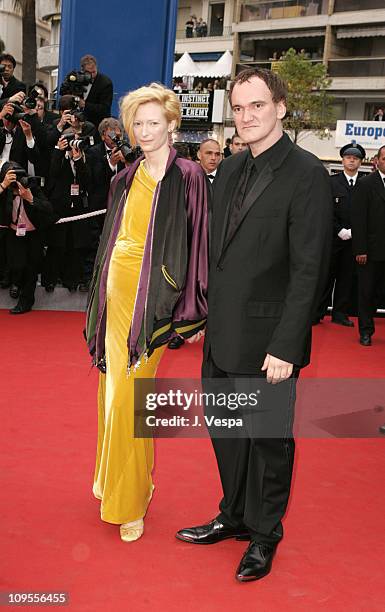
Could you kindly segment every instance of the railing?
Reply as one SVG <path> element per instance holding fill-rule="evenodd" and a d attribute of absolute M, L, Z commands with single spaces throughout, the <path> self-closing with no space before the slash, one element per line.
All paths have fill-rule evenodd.
<path fill-rule="evenodd" d="M 241 7 L 241 21 L 248 21 L 274 19 L 281 19 L 308 16 L 315 16 L 326 12 L 325 3 L 321 0 L 272 0 L 268 1 L 262 0 L 244 0 Z"/>
<path fill-rule="evenodd" d="M 232 33 L 232 29 L 230 25 L 222 28 L 222 32 L 217 31 L 208 29 L 205 34 L 205 30 L 199 31 L 194 30 L 191 36 L 191 33 L 185 29 L 186 30 L 177 30 L 176 35 L 176 39 L 186 39 L 186 38 L 190 40 L 195 39 L 201 40 L 202 38 L 225 37 L 231 37 Z"/>
<path fill-rule="evenodd" d="M 383 77 L 385 73 L 385 57 L 373 59 L 369 58 L 330 59 L 328 63 L 328 73 L 330 77 Z"/>
<path fill-rule="evenodd" d="M 37 50 L 37 61 L 39 69 L 46 70 L 50 71 L 58 67 L 59 59 L 59 44 L 54 44 L 41 47 Z"/>
<path fill-rule="evenodd" d="M 334 12 L 356 11 L 361 10 L 367 10 L 385 8 L 385 4 L 384 0 L 335 0 Z"/>
<path fill-rule="evenodd" d="M 237 74 L 247 66 L 255 68 L 263 68 L 267 69 L 274 70 L 275 66 L 278 64 L 279 60 L 255 60 L 249 61 L 240 62 L 240 64 L 237 64 L 237 71 L 236 69 Z M 315 58 L 306 60 L 314 64 L 318 63 L 322 63 L 322 58 L 314 59 Z"/>

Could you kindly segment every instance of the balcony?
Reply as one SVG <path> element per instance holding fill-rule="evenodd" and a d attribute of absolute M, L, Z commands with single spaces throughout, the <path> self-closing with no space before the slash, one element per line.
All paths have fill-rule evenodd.
<path fill-rule="evenodd" d="M 37 57 L 38 69 L 46 71 L 51 71 L 57 68 L 59 63 L 59 44 L 54 44 L 41 47 L 37 50 Z"/>
<path fill-rule="evenodd" d="M 272 0 L 268 1 L 262 0 L 243 0 L 241 7 L 241 21 L 252 21 L 276 19 L 298 18 L 308 16 L 314 16 L 327 13 L 327 3 L 323 0 Z"/>
<path fill-rule="evenodd" d="M 375 58 L 361 58 L 353 57 L 355 58 L 339 59 L 330 59 L 328 63 L 328 70 L 329 76 L 333 78 L 338 77 L 383 77 L 385 73 L 385 57 Z"/>
<path fill-rule="evenodd" d="M 377 9 L 384 9 L 384 0 L 365 0 L 364 2 L 361 0 L 335 0 L 334 13 L 341 12 L 357 11 Z"/>
<path fill-rule="evenodd" d="M 227 27 L 223 27 L 221 32 L 215 29 L 210 31 L 210 30 L 204 35 L 199 35 L 194 31 L 193 36 L 185 30 L 177 30 L 176 35 L 176 40 L 183 40 L 194 41 L 196 40 L 201 42 L 208 38 L 210 39 L 215 38 L 230 38 L 232 35 L 232 30 L 231 26 Z"/>

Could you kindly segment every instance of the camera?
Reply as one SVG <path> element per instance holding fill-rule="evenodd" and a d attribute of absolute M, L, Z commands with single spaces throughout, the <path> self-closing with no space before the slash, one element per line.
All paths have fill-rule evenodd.
<path fill-rule="evenodd" d="M 37 104 L 36 100 L 39 95 L 39 93 L 34 89 L 30 92 L 28 97 L 24 99 L 23 104 L 26 108 L 31 109 L 32 109 L 36 108 L 36 104 Z"/>
<path fill-rule="evenodd" d="M 60 88 L 60 95 L 71 95 L 78 96 L 82 97 L 88 86 L 92 82 L 92 77 L 90 73 L 82 71 L 73 70 L 66 76 Z"/>
<path fill-rule="evenodd" d="M 129 141 L 123 138 L 118 137 L 115 132 L 106 132 L 114 144 L 116 149 L 119 151 L 121 151 L 124 158 L 128 163 L 133 163 L 136 159 L 142 155 L 142 149 L 138 146 L 132 147 L 129 142 Z"/>
<path fill-rule="evenodd" d="M 76 135 L 73 131 L 63 135 L 63 137 L 67 142 L 67 150 L 74 148 L 82 152 L 89 148 L 89 147 L 94 145 L 94 140 L 93 136 L 84 136 L 76 137 Z"/>
<path fill-rule="evenodd" d="M 19 105 L 15 103 L 10 103 L 12 106 L 14 110 L 13 114 L 7 113 L 4 118 L 9 121 L 16 125 L 20 119 L 29 122 L 30 115 L 28 113 L 24 112 L 23 108 Z"/>
<path fill-rule="evenodd" d="M 42 177 L 33 176 L 29 176 L 27 172 L 26 172 L 24 168 L 9 168 L 16 174 L 16 178 L 19 183 L 25 188 L 36 186 L 41 186 L 42 182 Z M 13 183 L 9 186 L 14 187 L 17 183 Z"/>
<path fill-rule="evenodd" d="M 0 64 L 0 77 L 5 70 L 5 66 L 2 64 Z"/>

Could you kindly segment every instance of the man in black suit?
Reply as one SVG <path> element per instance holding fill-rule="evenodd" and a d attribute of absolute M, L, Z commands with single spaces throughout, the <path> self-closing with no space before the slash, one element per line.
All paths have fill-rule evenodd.
<path fill-rule="evenodd" d="M 26 92 L 26 86 L 23 82 L 16 79 L 13 75 L 16 64 L 16 59 L 11 55 L 6 53 L 0 54 L 0 65 L 5 66 L 0 76 L 0 107 L 4 104 L 12 97 L 20 92 Z"/>
<path fill-rule="evenodd" d="M 371 346 L 371 337 L 375 332 L 374 317 L 376 306 L 375 300 L 377 287 L 384 284 L 385 264 L 385 146 L 381 146 L 378 153 L 377 170 L 359 181 L 353 193 L 352 202 L 352 213 L 351 217 L 352 227 L 353 253 L 357 261 L 358 279 L 358 313 L 360 344 L 364 346 Z"/>
<path fill-rule="evenodd" d="M 352 328 L 355 324 L 349 319 L 348 314 L 352 291 L 355 263 L 352 250 L 351 215 L 351 207 L 352 195 L 359 178 L 359 169 L 366 153 L 363 147 L 358 144 L 350 143 L 343 146 L 340 150 L 344 170 L 331 176 L 331 181 L 334 215 L 334 226 L 333 249 L 330 270 L 330 276 L 315 324 L 323 317 L 331 300 L 332 291 L 334 286 L 332 317 L 331 321 L 336 324 Z"/>
<path fill-rule="evenodd" d="M 286 86 L 276 73 L 260 69 L 248 69 L 237 76 L 230 89 L 230 99 L 237 131 L 250 149 L 228 158 L 219 167 L 214 186 L 211 254 L 208 299 L 208 316 L 202 372 L 205 391 L 218 387 L 228 391 L 231 379 L 235 379 L 233 391 L 243 384 L 258 390 L 263 382 L 258 377 L 267 378 L 262 390 L 275 400 L 269 413 L 280 421 L 278 429 L 265 430 L 263 413 L 251 401 L 241 411 L 248 426 L 235 437 L 215 437 L 215 427 L 209 428 L 219 468 L 223 491 L 219 515 L 208 524 L 180 530 L 176 537 L 190 543 L 211 544 L 227 538 L 252 539 L 235 574 L 240 582 L 260 579 L 270 571 L 275 549 L 283 536 L 282 521 L 288 502 L 294 455 L 294 442 L 291 429 L 293 415 L 295 384 L 299 369 L 309 364 L 311 341 L 311 322 L 314 308 L 324 281 L 332 234 L 332 211 L 329 175 L 317 158 L 296 146 L 282 130 L 282 121 L 286 112 Z M 278 402 L 282 388 L 291 394 L 284 401 Z M 224 406 L 221 417 L 228 417 L 229 411 Z M 286 384 L 272 387 L 269 383 L 277 383 L 288 380 Z"/>
<path fill-rule="evenodd" d="M 85 55 L 80 62 L 82 70 L 91 74 L 92 80 L 79 103 L 80 108 L 84 108 L 85 118 L 97 127 L 103 119 L 111 116 L 111 108 L 113 96 L 113 85 L 111 79 L 107 76 L 98 71 L 97 62 L 94 56 L 90 55 Z"/>

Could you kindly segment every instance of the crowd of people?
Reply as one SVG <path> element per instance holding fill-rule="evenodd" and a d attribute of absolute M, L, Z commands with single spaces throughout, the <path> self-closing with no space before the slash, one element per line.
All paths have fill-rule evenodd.
<path fill-rule="evenodd" d="M 202 19 L 202 17 L 198 18 L 192 14 L 185 24 L 185 30 L 186 38 L 201 37 L 206 37 L 208 34 L 208 29 L 207 22 Z"/>
<path fill-rule="evenodd" d="M 25 85 L 14 77 L 13 73 L 16 63 L 11 55 L 0 55 L 1 76 L 0 117 L 0 287 L 10 290 L 10 296 L 18 300 L 11 314 L 22 314 L 32 309 L 37 278 L 41 272 L 41 282 L 47 292 L 53 292 L 59 282 L 70 291 L 88 291 L 104 215 L 88 216 L 105 208 L 111 179 L 127 164 L 122 143 L 123 130 L 119 121 L 111 117 L 113 89 L 111 79 L 98 71 L 96 59 L 90 55 L 83 56 L 80 63 L 80 71 L 73 71 L 75 80 L 68 79 L 62 86 L 58 114 L 47 110 L 48 92 L 41 83 L 34 84 L 27 96 Z M 77 88 L 69 94 L 74 81 Z M 64 222 L 73 217 L 81 218 L 68 222 Z"/>

